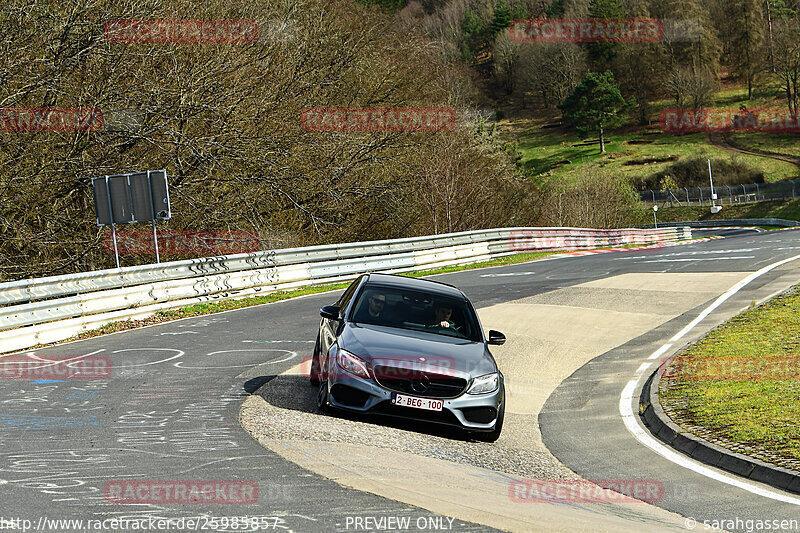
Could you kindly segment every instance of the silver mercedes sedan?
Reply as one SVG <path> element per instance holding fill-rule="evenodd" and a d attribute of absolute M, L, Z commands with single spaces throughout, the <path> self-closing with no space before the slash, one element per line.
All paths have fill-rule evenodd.
<path fill-rule="evenodd" d="M 505 408 L 504 378 L 487 346 L 504 344 L 506 336 L 491 329 L 486 339 L 478 317 L 470 301 L 462 291 L 444 283 L 384 274 L 369 273 L 361 276 L 350 285 L 336 304 L 323 307 L 309 374 L 310 382 L 318 388 L 318 406 L 321 411 L 328 409 L 389 416 L 447 425 L 464 429 L 478 440 L 495 441 L 501 433 Z"/>

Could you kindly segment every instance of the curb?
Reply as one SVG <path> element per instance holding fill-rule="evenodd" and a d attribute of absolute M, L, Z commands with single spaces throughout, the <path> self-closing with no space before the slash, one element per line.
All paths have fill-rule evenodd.
<path fill-rule="evenodd" d="M 661 366 L 646 381 L 640 396 L 639 407 L 640 416 L 653 435 L 676 450 L 696 460 L 757 482 L 764 483 L 785 491 L 800 494 L 800 473 L 785 468 L 779 467 L 739 453 L 733 452 L 684 430 L 674 423 L 662 409 L 658 396 L 658 389 L 661 377 Z"/>
<path fill-rule="evenodd" d="M 665 243 L 656 243 L 651 245 L 626 248 L 606 248 L 582 251 L 577 251 L 561 254 L 565 256 L 584 256 L 608 253 L 650 250 L 668 247 L 679 246 L 711 241 L 721 239 L 725 237 L 713 236 L 712 237 L 700 238 L 695 238 L 681 241 Z"/>

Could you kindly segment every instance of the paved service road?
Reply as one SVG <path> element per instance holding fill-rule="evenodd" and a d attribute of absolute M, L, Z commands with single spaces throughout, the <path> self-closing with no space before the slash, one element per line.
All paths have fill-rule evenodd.
<path fill-rule="evenodd" d="M 799 254 L 795 231 L 744 234 L 722 240 L 657 249 L 560 258 L 519 265 L 463 272 L 436 277 L 463 288 L 479 309 L 484 326 L 506 331 L 510 342 L 494 351 L 509 382 L 509 414 L 502 438 L 495 444 L 465 442 L 457 436 L 387 424 L 319 416 L 307 405 L 315 392 L 297 377 L 300 361 L 311 353 L 320 307 L 336 298 L 329 294 L 170 323 L 49 348 L 25 356 L 40 365 L 64 357 L 109 357 L 112 372 L 106 378 L 58 380 L 44 374 L 26 379 L 0 379 L 2 519 L 25 520 L 41 531 L 104 530 L 86 521 L 126 517 L 201 518 L 200 523 L 168 530 L 244 530 L 232 517 L 248 517 L 249 530 L 277 529 L 298 531 L 429 530 L 683 530 L 684 518 L 748 517 L 798 517 L 798 507 L 753 495 L 696 475 L 663 459 L 633 438 L 619 415 L 619 395 L 647 357 L 713 300 L 746 275 L 774 261 Z M 647 479 L 664 481 L 664 497 L 654 505 L 597 503 L 548 504 L 513 501 L 508 490 L 516 478 L 571 479 L 574 472 L 588 479 Z M 253 503 L 228 503 L 223 498 L 237 495 L 214 493 L 214 500 L 190 504 L 162 502 L 151 481 L 192 481 L 253 481 L 259 494 Z M 790 263 L 751 283 L 684 338 L 690 340 L 753 301 L 798 281 L 798 266 Z M 119 486 L 148 488 L 137 503 L 123 505 L 110 500 L 108 491 Z M 336 427 L 359 424 L 362 440 L 337 442 Z M 460 483 L 448 482 L 467 476 L 474 499 L 467 501 Z M 83 524 L 53 524 L 66 519 L 84 520 Z"/>

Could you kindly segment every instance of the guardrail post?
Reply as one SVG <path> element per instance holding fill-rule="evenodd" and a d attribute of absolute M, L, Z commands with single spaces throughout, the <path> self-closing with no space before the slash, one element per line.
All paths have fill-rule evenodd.
<path fill-rule="evenodd" d="M 689 196 L 689 192 L 687 187 L 684 187 L 684 189 L 686 193 L 687 205 L 691 205 Z"/>

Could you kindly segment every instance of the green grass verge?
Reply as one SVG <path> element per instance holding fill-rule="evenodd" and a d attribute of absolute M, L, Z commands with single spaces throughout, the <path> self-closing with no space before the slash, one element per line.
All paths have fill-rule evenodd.
<path fill-rule="evenodd" d="M 658 222 L 706 221 L 757 218 L 776 218 L 800 221 L 800 199 L 794 200 L 724 205 L 719 214 L 711 215 L 709 206 L 693 206 L 660 208 L 657 214 Z M 652 210 L 650 212 L 649 222 L 643 220 L 642 224 L 652 223 Z"/>
<path fill-rule="evenodd" d="M 761 134 L 733 133 L 730 136 L 731 141 L 738 146 L 797 157 L 800 156 L 800 135 L 795 134 L 759 133 Z"/>
<path fill-rule="evenodd" d="M 681 353 L 671 364 L 675 374 L 669 378 L 669 385 L 660 391 L 661 401 L 679 415 L 677 421 L 708 429 L 714 434 L 743 445 L 765 449 L 781 458 L 800 460 L 800 365 L 800 290 L 795 289 L 765 304 L 736 317 Z M 663 378 L 673 374 L 668 369 Z"/>
<path fill-rule="evenodd" d="M 663 170 L 676 161 L 693 157 L 735 159 L 763 172 L 768 182 L 796 178 L 800 173 L 792 163 L 746 154 L 733 154 L 710 144 L 704 133 L 676 135 L 651 129 L 625 133 L 611 132 L 607 140 L 607 155 L 599 154 L 599 144 L 587 144 L 575 134 L 545 130 L 535 127 L 527 130 L 519 139 L 519 149 L 522 154 L 521 164 L 535 181 L 561 180 L 572 183 L 591 166 L 603 166 L 635 182 L 652 174 Z M 743 144 L 757 146 L 743 140 Z M 750 134 L 753 139 L 758 134 Z"/>
<path fill-rule="evenodd" d="M 634 181 L 663 170 L 673 163 L 669 158 L 684 159 L 695 157 L 712 158 L 734 158 L 764 173 L 767 181 L 776 181 L 798 177 L 800 173 L 797 167 L 788 162 L 747 154 L 733 153 L 711 145 L 705 133 L 678 135 L 661 131 L 657 124 L 661 109 L 675 106 L 670 100 L 651 102 L 651 116 L 654 126 L 648 127 L 629 126 L 607 134 L 607 155 L 601 155 L 597 138 L 588 144 L 572 131 L 561 127 L 542 127 L 559 122 L 558 112 L 551 110 L 525 114 L 520 113 L 512 120 L 506 121 L 509 128 L 501 128 L 507 135 L 516 139 L 522 155 L 521 164 L 534 181 L 562 180 L 571 183 L 591 166 L 604 166 Z M 796 156 L 800 153 L 800 135 L 741 132 L 730 136 L 740 146 Z M 744 104 L 750 109 L 765 106 L 771 108 L 784 106 L 781 94 L 758 95 L 747 101 L 746 88 L 723 88 L 715 96 L 714 108 L 738 111 L 739 105 Z"/>

